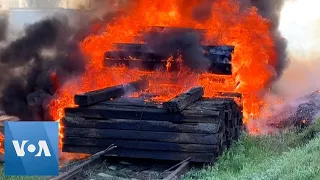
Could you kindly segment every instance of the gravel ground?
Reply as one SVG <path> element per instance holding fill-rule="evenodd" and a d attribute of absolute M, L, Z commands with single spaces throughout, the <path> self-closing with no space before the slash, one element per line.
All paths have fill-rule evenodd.
<path fill-rule="evenodd" d="M 163 172 L 179 162 L 157 161 L 153 160 L 129 159 L 121 159 L 107 158 L 103 163 L 99 163 L 83 170 L 81 175 L 80 175 L 74 179 L 79 180 L 104 180 L 108 179 L 113 180 L 155 180 L 162 179 L 169 175 L 173 171 Z M 73 167 L 79 164 L 84 161 L 78 161 L 73 163 L 63 168 L 59 171 L 64 172 Z"/>

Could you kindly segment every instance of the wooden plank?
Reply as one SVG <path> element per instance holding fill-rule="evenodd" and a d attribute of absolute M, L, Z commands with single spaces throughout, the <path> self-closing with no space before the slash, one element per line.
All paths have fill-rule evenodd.
<path fill-rule="evenodd" d="M 163 121 L 141 120 L 136 120 L 114 119 L 103 120 L 97 119 L 92 119 L 77 117 L 64 117 L 62 121 L 64 127 L 90 128 L 103 129 L 109 129 L 132 130 L 150 131 L 159 132 L 174 132 L 197 133 L 210 134 L 217 133 L 219 130 L 221 125 L 221 121 L 213 121 L 210 123 L 186 123 L 180 124 L 174 123 L 167 121 Z"/>
<path fill-rule="evenodd" d="M 166 59 L 169 57 L 156 57 L 156 55 L 152 54 L 144 54 L 144 55 L 140 57 L 136 55 L 136 56 L 132 58 L 142 58 L 145 60 L 137 59 L 133 60 L 129 57 L 132 57 L 128 55 L 126 59 L 115 58 L 109 59 L 111 58 L 106 58 L 104 61 L 104 65 L 108 67 L 112 67 L 125 66 L 129 68 L 137 69 L 145 71 L 151 71 L 158 70 L 167 71 L 167 66 L 166 68 L 167 62 L 165 61 L 161 61 L 162 59 Z M 169 71 L 171 72 L 180 70 L 179 69 L 179 64 L 175 62 L 172 62 Z M 154 62 L 154 57 L 159 60 L 155 61 Z M 150 58 L 150 60 L 146 59 Z M 126 54 L 128 53 L 123 53 Z"/>
<path fill-rule="evenodd" d="M 144 110 L 148 111 L 151 110 L 151 111 L 155 110 L 156 112 L 160 112 L 156 110 L 160 108 L 156 106 L 149 106 L 147 105 L 143 106 L 142 104 L 140 105 L 121 104 L 118 105 L 114 104 L 116 105 L 110 104 L 97 104 L 98 106 L 95 106 L 98 108 L 112 110 L 117 110 L 121 109 L 126 110 L 130 110 L 139 111 Z M 99 105 L 101 107 L 98 107 Z"/>
<path fill-rule="evenodd" d="M 111 106 L 116 107 L 114 106 L 121 107 L 125 107 L 129 106 L 139 107 L 156 108 L 162 108 L 162 104 L 157 104 L 153 103 L 145 102 L 145 100 L 141 98 L 118 98 L 111 101 L 104 101 L 96 104 L 98 105 Z M 122 101 L 119 100 L 123 99 L 122 100 Z M 127 99 L 129 100 L 126 100 Z"/>
<path fill-rule="evenodd" d="M 100 90 L 95 91 L 87 92 L 83 94 L 76 94 L 74 98 L 75 104 L 82 106 L 86 106 L 94 104 L 102 101 L 111 99 L 112 98 L 120 97 L 125 94 L 124 90 L 122 85 L 117 85 L 119 86 L 115 86 L 107 88 Z"/>
<path fill-rule="evenodd" d="M 121 130 L 103 129 L 81 128 L 72 128 L 64 128 L 64 135 L 67 137 L 102 138 L 114 139 L 131 140 L 140 140 L 149 141 L 166 142 L 185 143 L 204 144 L 219 144 L 221 140 L 220 134 L 204 134 L 186 133 L 164 132 L 137 131 L 131 130 Z"/>
<path fill-rule="evenodd" d="M 115 47 L 119 50 L 124 50 L 132 52 L 140 52 L 149 53 L 154 51 L 146 44 L 142 44 L 126 43 L 114 43 Z M 224 45 L 226 46 L 202 46 L 203 49 L 212 54 L 216 54 L 228 56 L 229 55 L 231 55 L 234 50 L 234 46 L 230 46 Z M 193 32 L 198 31 L 194 29 L 189 29 Z"/>
<path fill-rule="evenodd" d="M 201 99 L 186 107 L 186 110 L 191 110 L 196 108 L 199 109 L 206 109 L 217 108 L 230 109 L 235 107 L 235 103 L 233 99 L 229 99 L 213 98 L 201 98 Z"/>
<path fill-rule="evenodd" d="M 115 144 L 118 147 L 132 149 L 158 150 L 165 151 L 171 151 L 192 152 L 203 152 L 218 153 L 219 149 L 218 145 L 213 145 L 191 144 L 172 143 L 164 142 L 143 141 L 127 140 L 105 139 L 89 138 L 67 137 L 66 136 L 63 140 L 64 145 L 69 145 L 88 146 L 107 147 L 111 144 Z"/>
<path fill-rule="evenodd" d="M 166 59 L 169 57 L 165 54 L 156 54 L 155 52 L 149 51 L 150 52 L 144 51 L 146 52 L 140 51 L 133 51 L 122 50 L 118 51 L 109 51 L 105 52 L 105 56 L 106 60 L 105 62 L 107 66 L 108 61 L 112 61 L 125 62 L 122 60 L 130 60 L 127 62 L 131 62 L 133 63 L 137 62 L 137 65 L 144 66 L 148 63 L 150 63 L 151 66 L 153 61 L 154 64 L 165 63 L 166 63 Z"/>
<path fill-rule="evenodd" d="M 69 108 L 65 108 L 65 112 L 66 116 L 71 117 L 83 117 L 87 118 L 108 119 L 124 119 L 147 120 L 161 121 L 182 122 L 197 122 L 202 119 L 204 122 L 208 122 L 212 119 L 217 119 L 222 115 L 220 111 L 214 109 L 212 110 L 208 110 L 201 112 L 192 110 L 181 113 L 168 113 L 163 109 L 152 108 L 136 107 L 116 108 L 118 107 L 107 107 L 99 105 L 94 105 L 96 106 L 85 107 Z"/>
<path fill-rule="evenodd" d="M 241 99 L 242 98 L 242 94 L 241 93 L 233 92 L 217 92 L 217 95 L 220 96 L 225 97 L 229 97 L 240 98 Z"/>
<path fill-rule="evenodd" d="M 213 153 L 199 153 L 183 152 L 167 151 L 145 150 L 133 149 L 129 149 L 121 148 L 117 147 L 117 148 L 105 154 L 105 156 L 114 156 L 132 158 L 154 159 L 159 160 L 164 160 L 181 161 L 190 157 L 191 157 L 191 162 L 205 162 L 210 163 L 215 162 L 217 156 Z M 76 146 L 67 145 L 63 146 L 63 152 L 84 153 L 89 154 L 93 154 L 100 151 L 104 149 L 104 147 L 96 147 L 80 146 Z"/>
<path fill-rule="evenodd" d="M 148 87 L 148 82 L 146 79 L 143 79 L 139 80 L 122 85 L 114 86 L 99 90 L 84 93 L 75 95 L 74 100 L 76 104 L 82 106 L 86 106 L 94 104 L 102 101 L 109 100 L 112 98 L 117 98 L 122 96 L 126 94 L 129 94 L 133 92 L 138 92 Z"/>
<path fill-rule="evenodd" d="M 116 52 L 106 52 L 105 54 L 104 65 L 109 67 L 116 66 L 124 66 L 141 70 L 152 71 L 157 70 L 168 71 L 166 66 L 167 62 L 162 59 L 168 59 L 169 57 L 157 54 L 151 53 L 136 52 L 120 51 Z M 225 55 L 215 55 L 217 54 L 211 55 L 206 55 L 207 59 L 211 60 L 211 65 L 206 72 L 209 72 L 215 74 L 228 75 L 232 75 L 232 63 L 222 63 L 216 62 L 222 59 L 226 59 Z M 181 65 L 176 61 L 172 61 L 169 71 L 172 72 L 177 72 L 181 69 Z"/>
<path fill-rule="evenodd" d="M 200 99 L 204 94 L 204 88 L 202 87 L 196 87 L 192 88 L 188 91 L 177 96 L 171 100 L 163 103 L 163 107 L 166 111 L 171 112 L 180 112 L 184 109 L 189 105 Z"/>

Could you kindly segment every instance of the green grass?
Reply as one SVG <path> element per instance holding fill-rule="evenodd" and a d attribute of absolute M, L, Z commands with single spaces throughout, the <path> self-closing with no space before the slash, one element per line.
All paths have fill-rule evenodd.
<path fill-rule="evenodd" d="M 193 170 L 184 177 L 188 180 L 194 179 L 227 180 L 305 180 L 320 179 L 320 137 L 313 138 L 316 133 L 320 131 L 320 123 L 318 123 L 301 132 L 296 132 L 292 131 L 280 133 L 276 135 L 271 135 L 256 137 L 249 136 L 245 134 L 241 137 L 240 141 L 233 146 L 229 151 L 222 155 L 214 166 L 207 166 L 200 170 Z"/>
<path fill-rule="evenodd" d="M 45 178 L 34 177 L 30 176 L 4 176 L 4 166 L 2 163 L 0 166 L 0 180 L 41 180 Z"/>
<path fill-rule="evenodd" d="M 281 180 L 320 180 L 320 137 L 314 137 L 315 133 L 320 132 L 320 120 L 318 123 L 301 132 L 296 132 L 292 131 L 284 132 L 274 135 L 270 135 L 257 137 L 253 137 L 246 134 L 243 134 L 239 142 L 234 145 L 231 149 L 222 155 L 214 166 L 207 166 L 200 170 L 193 170 L 185 176 L 186 180 L 200 179 L 201 180 Z M 5 177 L 4 172 L 3 165 L 0 165 L 0 180 L 4 179 L 13 180 L 33 180 L 44 179 L 46 178 L 32 177 Z"/>

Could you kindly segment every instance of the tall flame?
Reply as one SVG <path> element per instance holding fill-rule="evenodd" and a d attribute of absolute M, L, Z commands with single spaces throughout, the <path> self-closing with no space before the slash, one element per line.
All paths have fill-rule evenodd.
<path fill-rule="evenodd" d="M 149 76 L 150 81 L 150 87 L 147 91 L 148 93 L 157 94 L 156 100 L 163 101 L 171 98 L 179 93 L 184 91 L 196 85 L 204 86 L 205 90 L 205 96 L 210 97 L 215 96 L 215 91 L 236 91 L 243 94 L 243 110 L 245 124 L 252 117 L 256 117 L 259 113 L 260 108 L 264 103 L 259 96 L 260 92 L 264 91 L 275 74 L 273 67 L 277 64 L 277 56 L 273 39 L 271 33 L 271 22 L 261 17 L 254 6 L 246 9 L 240 9 L 240 3 L 236 0 L 217 0 L 213 2 L 211 16 L 206 20 L 202 22 L 196 21 L 191 16 L 193 8 L 199 4 L 202 0 L 188 0 L 188 3 L 182 0 L 140 0 L 134 6 L 131 11 L 116 19 L 105 27 L 105 32 L 99 35 L 92 34 L 85 39 L 80 45 L 83 52 L 90 60 L 83 75 L 78 79 L 72 79 L 59 88 L 56 94 L 56 98 L 50 102 L 50 113 L 53 118 L 58 121 L 64 116 L 64 107 L 74 107 L 73 97 L 76 93 L 80 93 L 98 89 L 135 80 L 140 76 Z M 106 51 L 114 49 L 113 43 L 127 43 L 132 42 L 141 43 L 134 38 L 152 26 L 186 27 L 191 28 L 206 29 L 205 40 L 205 44 L 212 45 L 233 45 L 235 48 L 232 61 L 233 65 L 233 76 L 227 76 L 215 75 L 207 73 L 196 74 L 184 69 L 177 73 L 149 72 L 130 69 L 124 67 L 112 68 L 103 66 L 103 56 Z M 62 132 L 63 127 L 60 122 L 60 146 L 62 146 L 63 133 Z M 240 80 L 240 86 L 235 90 L 236 82 Z M 167 68 L 170 69 L 170 60 L 168 60 Z M 0 142 L 4 142 L 1 134 Z M 55 79 L 54 72 L 51 77 Z M 253 128 L 252 131 L 260 131 Z"/>
<path fill-rule="evenodd" d="M 1 132 L 0 135 L 0 153 L 4 154 L 4 136 Z"/>
<path fill-rule="evenodd" d="M 158 100 L 162 101 L 171 98 L 177 94 L 186 90 L 195 85 L 202 85 L 205 89 L 205 96 L 210 97 L 215 96 L 215 91 L 234 91 L 236 80 L 240 81 L 240 86 L 235 90 L 243 94 L 244 116 L 246 122 L 251 117 L 257 116 L 260 108 L 263 103 L 260 99 L 259 93 L 265 89 L 271 79 L 275 75 L 273 67 L 276 65 L 276 56 L 274 43 L 271 34 L 271 23 L 259 15 L 255 7 L 251 7 L 244 10 L 240 8 L 238 1 L 232 0 L 216 0 L 212 6 L 212 15 L 206 20 L 202 22 L 196 21 L 191 17 L 192 9 L 201 1 L 191 0 L 189 4 L 181 0 L 139 0 L 131 11 L 116 19 L 105 27 L 105 32 L 98 35 L 93 34 L 87 37 L 80 45 L 83 52 L 90 60 L 85 72 L 80 79 L 75 79 L 71 80 L 62 86 L 57 93 L 57 97 L 50 103 L 50 112 L 54 119 L 59 120 L 64 115 L 62 110 L 66 107 L 75 106 L 73 100 L 74 94 L 98 89 L 135 80 L 140 76 L 145 75 L 151 77 L 150 88 L 146 91 L 149 93 L 159 94 Z M 135 37 L 141 35 L 141 32 L 148 30 L 151 26 L 187 27 L 191 28 L 206 29 L 205 44 L 216 45 L 233 45 L 235 48 L 232 61 L 233 65 L 233 75 L 229 77 L 210 74 L 209 73 L 197 74 L 190 72 L 186 69 L 177 73 L 148 72 L 131 69 L 124 67 L 111 68 L 103 66 L 104 53 L 108 50 L 114 49 L 113 43 L 125 43 L 134 42 L 139 43 Z M 215 81 L 216 78 L 225 79 L 222 84 Z M 168 79 L 174 84 L 164 81 Z"/>

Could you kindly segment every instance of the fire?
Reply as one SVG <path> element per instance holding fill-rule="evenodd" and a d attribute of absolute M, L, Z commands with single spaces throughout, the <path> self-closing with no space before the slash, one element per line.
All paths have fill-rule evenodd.
<path fill-rule="evenodd" d="M 80 79 L 75 79 L 71 80 L 62 86 L 57 93 L 57 97 L 50 103 L 50 111 L 53 118 L 59 121 L 63 116 L 63 108 L 75 106 L 73 99 L 75 94 L 107 87 L 135 80 L 141 76 L 148 76 L 150 81 L 150 88 L 145 92 L 156 94 L 155 100 L 162 101 L 169 99 L 182 92 L 196 85 L 204 86 L 205 90 L 205 96 L 210 97 L 215 96 L 215 91 L 234 91 L 243 93 L 244 117 L 245 122 L 249 121 L 249 117 L 256 117 L 259 113 L 260 108 L 264 103 L 259 96 L 259 93 L 265 89 L 273 76 L 275 75 L 274 68 L 277 56 L 273 40 L 270 32 L 271 24 L 268 20 L 261 17 L 254 6 L 244 10 L 240 8 L 239 2 L 235 0 L 216 0 L 212 6 L 212 14 L 208 19 L 202 22 L 196 21 L 191 17 L 193 8 L 200 3 L 200 0 L 190 0 L 189 4 L 181 0 L 141 0 L 136 3 L 131 11 L 116 19 L 105 27 L 105 32 L 98 35 L 93 34 L 87 37 L 80 45 L 83 52 L 90 60 L 85 72 Z M 136 37 L 153 26 L 184 27 L 202 29 L 206 29 L 205 40 L 204 44 L 213 45 L 232 45 L 236 47 L 233 56 L 233 76 L 214 75 L 208 73 L 196 74 L 185 69 L 175 73 L 165 72 L 148 72 L 122 67 L 112 68 L 103 66 L 104 53 L 108 50 L 114 50 L 113 43 L 142 43 Z M 235 89 L 238 80 L 241 84 Z M 170 61 L 168 61 L 167 68 L 170 69 Z M 64 134 L 60 130 L 61 140 Z"/>
<path fill-rule="evenodd" d="M 1 132 L 0 134 L 0 145 L 1 149 L 0 147 L 0 153 L 4 154 L 4 136 Z"/>

